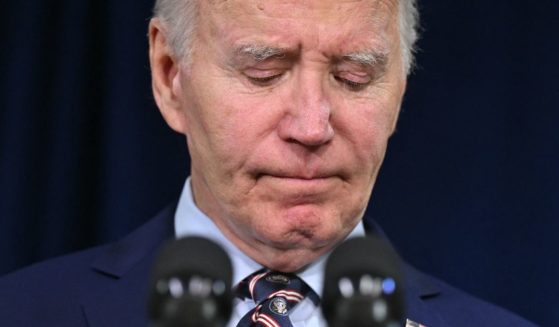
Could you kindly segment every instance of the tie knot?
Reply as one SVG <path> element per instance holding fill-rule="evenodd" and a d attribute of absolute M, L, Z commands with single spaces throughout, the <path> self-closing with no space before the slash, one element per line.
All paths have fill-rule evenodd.
<path fill-rule="evenodd" d="M 291 308 L 308 296 L 313 302 L 318 303 L 318 297 L 314 291 L 301 279 L 296 275 L 292 273 L 285 273 L 273 271 L 266 269 L 262 269 L 250 275 L 238 284 L 236 291 L 237 296 L 244 299 L 247 298 L 253 299 L 257 305 L 269 299 L 279 298 L 275 301 L 281 308 L 285 304 L 287 308 Z"/>
<path fill-rule="evenodd" d="M 266 269 L 262 269 L 250 275 L 238 284 L 235 290 L 235 295 L 243 299 L 252 299 L 256 306 L 244 316 L 237 326 L 244 327 L 266 326 L 267 327 L 292 327 L 292 324 L 288 316 L 296 305 L 306 298 L 308 298 L 318 305 L 319 299 L 316 293 L 301 279 L 294 274 L 278 272 Z"/>

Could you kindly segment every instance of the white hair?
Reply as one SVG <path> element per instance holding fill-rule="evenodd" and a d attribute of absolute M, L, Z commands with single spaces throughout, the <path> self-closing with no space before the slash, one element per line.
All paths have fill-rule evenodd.
<path fill-rule="evenodd" d="M 154 8 L 154 16 L 160 20 L 166 32 L 167 41 L 171 48 L 171 50 L 176 56 L 181 57 L 186 64 L 190 63 L 190 60 L 194 45 L 193 41 L 197 24 L 198 12 L 198 0 L 156 0 Z"/>
<path fill-rule="evenodd" d="M 198 17 L 198 0 L 155 0 L 154 17 L 159 18 L 165 28 L 169 44 L 174 54 L 182 57 L 185 63 L 189 64 L 194 45 L 193 39 Z M 410 73 L 414 65 L 414 56 L 416 48 L 416 42 L 419 36 L 418 29 L 419 16 L 416 4 L 416 0 L 399 0 L 399 20 L 400 44 L 402 55 L 403 68 L 407 75 Z"/>
<path fill-rule="evenodd" d="M 419 13 L 417 7 L 417 0 L 399 0 L 399 21 L 400 41 L 400 45 L 402 53 L 402 58 L 404 71 L 408 74 L 411 72 L 414 66 L 414 62 L 416 49 L 416 43 L 419 37 Z"/>

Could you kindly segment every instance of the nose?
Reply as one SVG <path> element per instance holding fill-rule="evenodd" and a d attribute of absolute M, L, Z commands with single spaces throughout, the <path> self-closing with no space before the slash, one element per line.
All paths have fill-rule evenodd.
<path fill-rule="evenodd" d="M 298 83 L 294 83 L 290 98 L 285 100 L 286 109 L 286 113 L 279 125 L 279 136 L 284 140 L 290 142 L 295 142 L 310 147 L 318 147 L 331 141 L 334 136 L 334 130 L 331 124 L 332 108 L 331 104 L 324 91 L 323 83 L 318 76 L 309 76 L 304 78 L 300 78 Z"/>

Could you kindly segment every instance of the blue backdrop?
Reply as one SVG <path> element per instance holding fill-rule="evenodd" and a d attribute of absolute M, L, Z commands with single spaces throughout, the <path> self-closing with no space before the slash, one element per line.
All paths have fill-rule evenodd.
<path fill-rule="evenodd" d="M 404 257 L 418 267 L 476 295 L 499 304 L 547 327 L 559 324 L 559 251 L 555 241 L 559 231 L 559 45 L 559 1 L 543 0 L 530 5 L 522 0 L 497 0 L 445 1 L 421 0 L 423 33 L 416 72 L 410 79 L 398 131 L 393 138 L 370 208 Z M 184 139 L 169 130 L 160 117 L 151 96 L 146 36 L 151 0 L 29 0 L 5 2 L 0 23 L 1 48 L 0 53 L 0 275 L 40 260 L 117 239 L 145 221 L 166 204 L 176 199 L 189 169 Z"/>

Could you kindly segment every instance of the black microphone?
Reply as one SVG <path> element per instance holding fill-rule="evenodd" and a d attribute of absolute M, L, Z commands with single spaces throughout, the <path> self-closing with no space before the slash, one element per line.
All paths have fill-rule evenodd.
<path fill-rule="evenodd" d="M 222 327 L 226 325 L 231 316 L 233 296 L 231 291 L 232 275 L 232 267 L 229 257 L 221 247 L 205 238 L 197 237 L 186 237 L 168 242 L 159 253 L 153 268 L 148 301 L 148 316 L 151 326 L 158 327 Z"/>
<path fill-rule="evenodd" d="M 391 327 L 401 326 L 404 319 L 404 299 L 401 278 L 399 257 L 388 243 L 378 238 L 368 237 L 357 237 L 343 243 L 332 252 L 326 264 L 322 305 L 323 314 L 330 327 Z"/>

